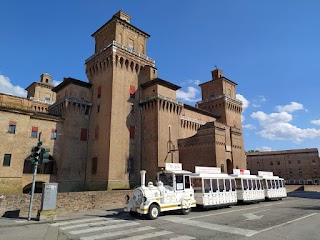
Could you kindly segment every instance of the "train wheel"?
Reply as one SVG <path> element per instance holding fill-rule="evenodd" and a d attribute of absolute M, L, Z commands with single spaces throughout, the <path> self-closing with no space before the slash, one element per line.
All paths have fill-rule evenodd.
<path fill-rule="evenodd" d="M 149 207 L 148 214 L 148 218 L 151 220 L 157 219 L 159 217 L 160 213 L 160 209 L 158 205 L 154 204 L 153 204 Z"/>
<path fill-rule="evenodd" d="M 187 215 L 191 212 L 191 208 L 186 208 L 188 209 L 182 209 L 181 211 L 183 215 Z"/>

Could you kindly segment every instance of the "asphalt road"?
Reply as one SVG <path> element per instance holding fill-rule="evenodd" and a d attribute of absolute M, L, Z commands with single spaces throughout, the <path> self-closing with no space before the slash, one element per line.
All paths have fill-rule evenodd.
<path fill-rule="evenodd" d="M 186 240 L 197 239 L 226 239 L 231 240 L 235 239 L 240 240 L 244 239 L 275 240 L 283 239 L 294 240 L 320 240 L 320 193 L 310 192 L 291 193 L 289 197 L 280 201 L 262 202 L 258 204 L 242 205 L 233 206 L 229 208 L 204 210 L 200 209 L 195 209 L 188 215 L 183 215 L 172 212 L 163 214 L 156 220 L 147 220 L 141 217 L 133 218 L 121 211 L 107 216 L 88 216 L 78 219 L 66 221 L 58 221 L 54 223 L 39 224 L 11 227 L 4 227 L 0 228 L 0 240 L 8 239 L 12 240 L 25 239 L 58 239 L 62 240 L 71 239 L 80 239 L 84 240 L 101 239 L 119 239 L 123 240 L 156 239 Z"/>

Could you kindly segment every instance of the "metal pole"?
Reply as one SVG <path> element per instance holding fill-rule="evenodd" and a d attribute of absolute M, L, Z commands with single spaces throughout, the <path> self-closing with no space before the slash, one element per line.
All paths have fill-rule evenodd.
<path fill-rule="evenodd" d="M 34 196 L 35 184 L 37 171 L 38 163 L 37 161 L 34 166 L 33 182 L 32 184 L 31 197 L 29 207 L 28 217 L 28 221 L 32 220 L 31 219 L 32 205 Z"/>

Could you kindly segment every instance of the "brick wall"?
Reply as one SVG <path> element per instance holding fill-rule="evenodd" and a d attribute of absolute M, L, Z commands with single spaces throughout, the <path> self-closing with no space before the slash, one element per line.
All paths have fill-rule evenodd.
<path fill-rule="evenodd" d="M 57 200 L 57 212 L 73 212 L 85 210 L 96 209 L 111 209 L 115 208 L 124 207 L 124 196 L 130 193 L 130 190 L 116 190 L 112 191 L 103 191 L 81 192 L 70 192 L 58 193 Z M 26 216 L 29 210 L 30 196 L 29 194 L 18 194 L 16 195 L 0 195 L 0 216 L 9 211 L 12 212 L 20 212 L 20 216 Z M 33 206 L 32 213 L 34 216 L 40 210 L 41 204 L 41 194 L 34 194 Z"/>

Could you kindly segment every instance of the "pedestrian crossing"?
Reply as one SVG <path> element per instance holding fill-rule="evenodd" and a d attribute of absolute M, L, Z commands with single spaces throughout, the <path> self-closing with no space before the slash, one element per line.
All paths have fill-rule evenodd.
<path fill-rule="evenodd" d="M 93 218 L 88 218 L 68 221 L 64 221 L 50 224 L 51 226 L 58 227 L 60 231 L 69 234 L 74 238 L 82 240 L 110 239 L 125 240 L 162 239 L 173 240 L 191 240 L 196 238 L 190 236 L 184 235 L 161 229 L 151 226 L 147 226 L 143 225 L 137 221 L 112 218 L 100 217 Z"/>

